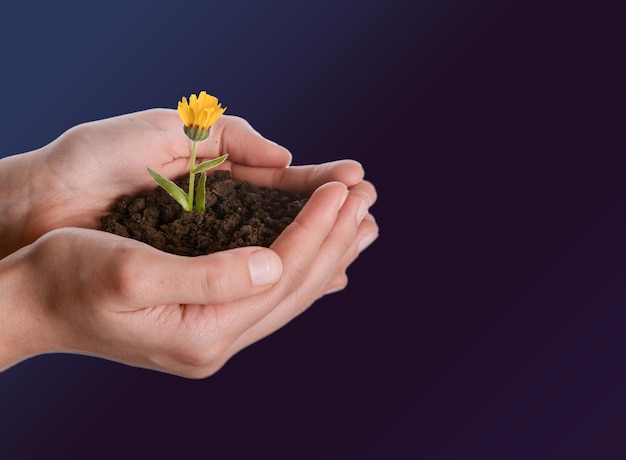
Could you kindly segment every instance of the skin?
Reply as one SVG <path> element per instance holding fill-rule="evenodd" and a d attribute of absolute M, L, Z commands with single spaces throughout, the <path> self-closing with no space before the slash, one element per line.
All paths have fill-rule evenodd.
<path fill-rule="evenodd" d="M 189 144 L 175 110 L 155 109 L 79 125 L 40 150 L 0 159 L 0 289 L 0 370 L 38 354 L 60 352 L 85 354 L 192 378 L 204 378 L 216 372 L 237 352 L 282 327 L 325 294 L 341 290 L 348 284 L 346 269 L 378 235 L 378 228 L 368 208 L 377 200 L 374 186 L 363 179 L 363 169 L 357 161 L 345 160 L 318 165 L 290 166 L 291 153 L 263 137 L 241 118 L 222 116 L 208 141 L 198 144 L 198 162 L 228 153 L 230 157 L 219 169 L 230 169 L 234 176 L 261 185 L 312 194 L 297 218 L 269 248 L 245 247 L 193 258 L 167 254 L 142 243 L 97 230 L 100 215 L 109 212 L 122 194 L 134 194 L 156 185 L 145 169 L 149 167 L 171 179 L 189 171 Z"/>

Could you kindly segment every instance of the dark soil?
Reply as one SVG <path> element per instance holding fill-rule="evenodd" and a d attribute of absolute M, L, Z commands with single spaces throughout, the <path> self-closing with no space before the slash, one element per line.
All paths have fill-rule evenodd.
<path fill-rule="evenodd" d="M 169 253 L 187 256 L 196 256 L 244 246 L 260 246 L 269 247 L 282 231 L 291 223 L 308 199 L 306 195 L 293 193 L 283 190 L 255 186 L 249 182 L 232 178 L 229 171 L 217 171 L 207 175 L 206 192 L 206 213 L 187 212 L 164 190 L 158 186 L 136 197 L 125 196 L 116 204 L 113 214 L 101 216 L 101 230 L 138 240 Z M 175 181 L 184 190 L 188 190 L 188 177 L 181 177 Z"/>

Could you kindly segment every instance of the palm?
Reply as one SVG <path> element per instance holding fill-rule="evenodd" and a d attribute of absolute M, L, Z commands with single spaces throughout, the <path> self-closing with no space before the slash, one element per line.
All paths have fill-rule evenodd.
<path fill-rule="evenodd" d="M 174 110 L 149 110 L 82 125 L 68 132 L 57 141 L 63 147 L 53 144 L 47 162 L 67 186 L 79 200 L 102 199 L 114 199 L 125 193 L 135 193 L 139 190 L 154 186 L 154 182 L 147 172 L 147 166 L 167 174 L 181 174 L 188 170 L 189 142 L 182 131 L 182 125 Z"/>
<path fill-rule="evenodd" d="M 48 187 L 45 205 L 38 211 L 30 225 L 41 233 L 62 226 L 74 226 L 90 228 L 97 228 L 100 216 L 110 211 L 115 202 L 124 194 L 132 195 L 157 185 L 147 171 L 148 166 L 168 178 L 178 177 L 189 171 L 190 140 L 183 134 L 182 123 L 174 110 L 156 109 L 121 116 L 79 126 L 69 131 L 44 149 L 45 164 L 54 182 Z M 200 152 L 204 155 L 219 156 L 218 148 L 210 149 L 208 145 Z"/>

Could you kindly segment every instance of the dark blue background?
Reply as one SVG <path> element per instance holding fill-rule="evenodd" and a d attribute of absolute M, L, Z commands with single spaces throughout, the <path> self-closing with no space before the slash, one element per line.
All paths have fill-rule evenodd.
<path fill-rule="evenodd" d="M 268 137 L 290 148 L 298 165 L 352 157 L 362 162 L 381 197 L 372 210 L 380 225 L 380 239 L 349 269 L 350 283 L 346 291 L 322 299 L 286 327 L 237 355 L 215 377 L 194 381 L 87 357 L 57 355 L 33 358 L 0 375 L 0 459 L 44 458 L 405 459 L 612 459 L 626 456 L 626 310 L 626 131 L 623 15 L 608 2 L 466 0 L 374 1 L 200 1 L 175 2 L 24 2 L 0 7 L 1 156 L 41 147 L 77 123 L 153 107 L 174 107 L 180 96 L 206 89 Z"/>

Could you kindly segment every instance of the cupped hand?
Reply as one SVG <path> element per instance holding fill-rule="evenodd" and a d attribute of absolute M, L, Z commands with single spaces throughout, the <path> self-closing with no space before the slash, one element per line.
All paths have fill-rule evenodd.
<path fill-rule="evenodd" d="M 4 218 L 18 222 L 4 222 L 8 235 L 0 248 L 0 256 L 6 255 L 35 240 L 50 230 L 65 227 L 99 228 L 101 215 L 109 213 L 122 195 L 132 195 L 157 185 L 147 171 L 148 166 L 166 178 L 173 179 L 189 172 L 190 142 L 182 130 L 182 123 L 176 111 L 169 109 L 151 109 L 87 123 L 73 127 L 51 143 L 38 150 L 22 155 L 20 167 L 29 171 L 28 179 L 34 182 L 23 196 L 15 199 L 20 211 L 6 214 Z M 224 115 L 214 126 L 210 138 L 198 144 L 198 163 L 228 153 L 228 160 L 218 168 L 231 170 L 233 176 L 261 185 L 311 194 L 316 188 L 327 182 L 338 181 L 349 187 L 359 188 L 368 196 L 371 204 L 377 197 L 373 185 L 363 180 L 363 169 L 357 161 L 341 160 L 325 164 L 289 167 L 291 155 L 288 150 L 260 135 L 242 118 Z"/>
<path fill-rule="evenodd" d="M 4 358 L 4 367 L 32 355 L 59 351 L 94 355 L 129 364 L 193 378 L 207 377 L 217 371 L 237 352 L 286 324 L 327 292 L 342 288 L 345 284 L 345 270 L 363 248 L 376 238 L 379 230 L 367 210 L 371 202 L 370 190 L 350 189 L 341 182 L 330 182 L 318 187 L 293 223 L 281 234 L 270 248 L 247 247 L 191 258 L 164 253 L 137 241 L 98 231 L 66 227 L 49 233 L 37 241 L 0 261 L 0 280 L 7 294 L 0 303 L 0 318 L 5 322 L 0 339 L 0 349 L 15 349 L 13 355 Z"/>

